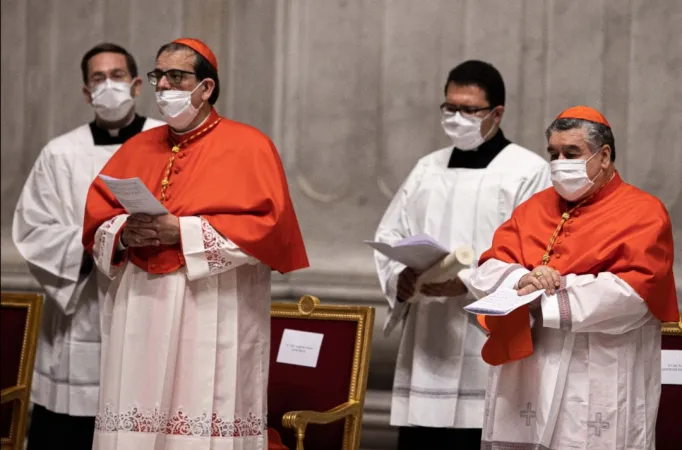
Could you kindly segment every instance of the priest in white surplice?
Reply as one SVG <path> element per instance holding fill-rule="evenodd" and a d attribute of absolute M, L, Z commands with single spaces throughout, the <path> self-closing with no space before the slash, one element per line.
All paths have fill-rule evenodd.
<path fill-rule="evenodd" d="M 18 202 L 13 221 L 13 239 L 20 253 L 27 261 L 31 274 L 37 279 L 46 295 L 33 379 L 31 399 L 34 404 L 28 442 L 29 450 L 51 448 L 56 441 L 65 448 L 76 450 L 91 448 L 94 429 L 94 417 L 97 413 L 100 359 L 100 324 L 98 289 L 104 289 L 104 277 L 98 277 L 81 243 L 82 225 L 87 189 L 96 175 L 121 144 L 141 131 L 163 123 L 135 115 L 134 98 L 140 93 L 141 85 L 134 59 L 124 48 L 111 44 L 99 44 L 83 56 L 81 67 L 86 101 L 94 108 L 95 120 L 50 141 L 42 150 L 30 173 Z"/>
<path fill-rule="evenodd" d="M 482 254 L 480 266 L 471 281 L 474 293 L 481 297 L 501 286 L 516 289 L 522 294 L 538 292 L 538 299 L 506 316 L 478 318 L 490 334 L 481 354 L 493 366 L 489 372 L 482 449 L 519 450 L 551 449 L 654 450 L 656 418 L 661 387 L 661 321 L 677 321 L 679 317 L 673 271 L 673 239 L 670 219 L 664 205 L 656 198 L 622 181 L 614 166 L 615 152 L 614 138 L 609 123 L 597 110 L 579 105 L 562 112 L 547 130 L 553 187 L 537 194 L 515 210 L 510 220 L 496 231 L 491 249 Z"/>
<path fill-rule="evenodd" d="M 443 128 L 456 146 L 436 151 L 422 158 L 394 197 L 377 230 L 376 240 L 392 244 L 410 235 L 428 234 L 451 250 L 461 246 L 473 247 L 476 259 L 491 243 L 494 230 L 509 218 L 515 207 L 535 193 L 549 186 L 549 165 L 540 156 L 507 140 L 499 127 L 505 105 L 505 87 L 500 74 L 492 65 L 479 61 L 466 61 L 450 72 L 445 88 L 445 102 L 441 107 Z M 422 449 L 425 438 L 436 443 L 434 449 L 480 442 L 486 372 L 488 367 L 479 357 L 486 335 L 462 308 L 472 299 L 459 279 L 440 285 L 424 286 L 416 303 L 406 304 L 405 300 L 413 294 L 415 275 L 413 271 L 377 252 L 375 256 L 379 279 L 390 309 L 385 331 L 389 332 L 399 323 L 403 323 L 391 408 L 391 424 L 400 428 L 398 449 Z"/>

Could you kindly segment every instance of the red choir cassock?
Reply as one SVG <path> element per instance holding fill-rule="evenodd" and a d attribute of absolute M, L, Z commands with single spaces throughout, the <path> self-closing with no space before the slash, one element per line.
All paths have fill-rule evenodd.
<path fill-rule="evenodd" d="M 156 197 L 164 199 L 163 203 L 170 213 L 179 216 L 200 216 L 207 220 L 221 235 L 235 243 L 242 251 L 278 271 L 284 273 L 307 267 L 308 261 L 298 223 L 289 194 L 286 178 L 276 149 L 268 138 L 252 127 L 222 118 L 213 110 L 202 126 L 187 135 L 177 136 L 165 125 L 140 134 L 126 142 L 103 168 L 102 174 L 117 178 L 140 178 Z M 88 195 L 84 224 L 83 243 L 87 251 L 92 251 L 96 231 L 104 222 L 126 212 L 99 177 L 93 182 Z M 129 257 L 132 263 L 150 273 L 159 274 L 174 272 L 185 264 L 179 244 L 172 246 L 129 248 Z"/>

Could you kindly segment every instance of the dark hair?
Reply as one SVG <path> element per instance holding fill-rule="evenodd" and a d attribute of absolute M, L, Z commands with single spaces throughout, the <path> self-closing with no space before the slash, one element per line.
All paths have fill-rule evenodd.
<path fill-rule="evenodd" d="M 81 69 L 84 83 L 87 85 L 89 73 L 89 61 L 95 56 L 101 53 L 114 53 L 121 54 L 125 56 L 127 68 L 132 78 L 138 77 L 138 69 L 134 57 L 126 50 L 122 47 L 111 43 L 103 43 L 97 45 L 86 52 L 81 61 Z"/>
<path fill-rule="evenodd" d="M 590 150 L 594 153 L 605 145 L 608 145 L 611 149 L 610 159 L 613 163 L 616 158 L 615 140 L 611 129 L 603 124 L 581 119 L 562 118 L 554 120 L 545 132 L 548 141 L 553 131 L 564 131 L 581 128 L 585 128 L 586 139 L 590 145 Z"/>
<path fill-rule="evenodd" d="M 211 105 L 215 105 L 220 93 L 220 83 L 216 68 L 211 65 L 202 55 L 191 48 L 183 44 L 171 42 L 162 46 L 157 53 L 156 58 L 158 58 L 163 52 L 173 52 L 183 50 L 190 50 L 195 56 L 193 68 L 196 76 L 199 81 L 209 78 L 214 80 L 215 86 L 211 95 L 208 101 Z"/>
<path fill-rule="evenodd" d="M 491 107 L 505 106 L 506 94 L 504 82 L 500 73 L 495 67 L 488 63 L 477 60 L 468 60 L 458 65 L 449 72 L 448 78 L 444 90 L 446 96 L 447 94 L 448 86 L 452 83 L 456 85 L 465 86 L 475 85 L 484 91 L 486 95 L 486 99 Z"/>

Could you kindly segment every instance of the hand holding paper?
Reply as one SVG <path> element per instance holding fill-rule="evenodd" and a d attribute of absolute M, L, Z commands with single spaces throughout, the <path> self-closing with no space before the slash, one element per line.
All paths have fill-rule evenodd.
<path fill-rule="evenodd" d="M 474 258 L 473 249 L 466 247 L 460 247 L 432 266 L 418 277 L 415 288 L 415 292 L 420 293 L 424 286 L 444 283 L 453 280 L 457 284 L 462 284 L 462 287 L 466 293 L 465 287 L 457 277 L 459 272 L 472 264 Z M 408 301 L 412 302 L 418 297 L 413 295 Z"/>
<path fill-rule="evenodd" d="M 412 302 L 418 297 L 423 286 L 440 284 L 455 280 L 455 284 L 460 284 L 457 278 L 458 272 L 473 263 L 474 256 L 473 249 L 466 247 L 460 247 L 453 252 L 449 251 L 428 235 L 424 234 L 406 238 L 392 245 L 381 242 L 371 241 L 363 241 L 392 260 L 399 262 L 408 267 L 400 275 L 398 283 L 398 298 Z"/>
<path fill-rule="evenodd" d="M 409 299 L 415 294 L 416 283 L 419 275 L 415 270 L 407 266 L 400 274 L 398 279 L 397 288 L 397 297 L 402 300 Z"/>

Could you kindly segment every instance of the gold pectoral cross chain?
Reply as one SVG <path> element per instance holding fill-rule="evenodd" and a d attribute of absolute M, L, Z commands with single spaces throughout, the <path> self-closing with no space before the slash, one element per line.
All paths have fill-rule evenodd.
<path fill-rule="evenodd" d="M 171 170 L 174 164 L 177 153 L 190 142 L 205 134 L 216 126 L 220 122 L 221 118 L 219 116 L 214 122 L 202 130 L 177 144 L 173 143 L 171 137 L 171 144 L 173 144 L 171 151 L 171 156 L 166 167 L 164 178 L 161 182 L 161 187 L 160 202 L 164 203 L 167 198 L 166 190 L 172 183 L 170 179 Z"/>
<path fill-rule="evenodd" d="M 561 220 L 553 234 L 547 247 L 545 253 L 542 258 L 542 265 L 546 265 L 549 263 L 551 256 L 553 247 L 559 235 L 562 230 L 565 223 L 570 219 L 572 214 L 576 210 L 580 207 L 591 198 L 595 196 L 598 192 L 612 180 L 615 175 L 615 171 L 606 183 L 605 183 L 590 195 L 581 201 L 571 209 L 563 213 L 561 217 Z"/>

